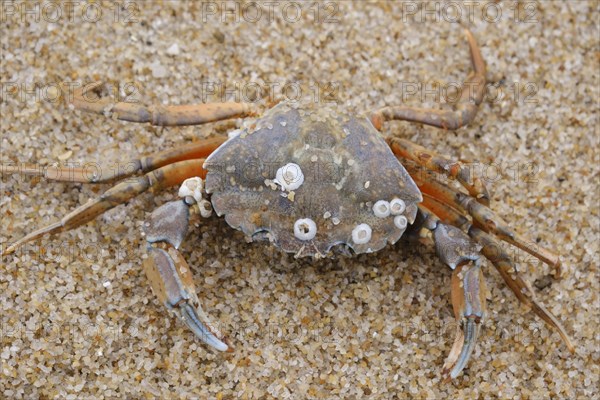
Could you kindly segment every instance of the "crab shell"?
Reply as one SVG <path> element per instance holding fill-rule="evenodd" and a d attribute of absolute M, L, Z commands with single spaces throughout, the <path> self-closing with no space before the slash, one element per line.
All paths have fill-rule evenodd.
<path fill-rule="evenodd" d="M 242 231 L 253 240 L 269 239 L 276 246 L 299 257 L 306 256 L 323 257 L 352 249 L 356 254 L 376 251 L 400 238 L 406 228 L 394 225 L 394 215 L 379 217 L 373 212 L 373 205 L 380 200 L 402 199 L 406 205 L 403 215 L 413 224 L 417 211 L 417 204 L 422 201 L 421 193 L 410 176 L 367 118 L 357 118 L 333 111 L 320 105 L 313 108 L 300 108 L 290 103 L 281 103 L 239 131 L 213 153 L 204 164 L 207 174 L 205 187 L 217 215 L 222 216 L 231 227 Z M 294 190 L 287 190 L 276 178 L 277 170 L 294 163 L 302 170 L 303 183 Z M 310 240 L 301 240 L 294 232 L 295 222 L 308 218 L 316 223 L 316 235 Z M 368 242 L 359 244 L 353 240 L 353 232 L 360 224 L 367 224 L 372 232 Z"/>

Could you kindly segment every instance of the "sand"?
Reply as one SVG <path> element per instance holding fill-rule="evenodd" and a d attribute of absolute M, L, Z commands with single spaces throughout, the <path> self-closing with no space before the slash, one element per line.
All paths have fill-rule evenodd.
<path fill-rule="evenodd" d="M 120 96 L 151 104 L 178 104 L 221 100 L 218 90 L 252 101 L 261 88 L 274 88 L 274 101 L 301 95 L 305 101 L 324 102 L 333 95 L 348 112 L 358 115 L 383 106 L 403 103 L 436 107 L 449 96 L 425 91 L 435 81 L 448 90 L 461 82 L 470 69 L 468 49 L 458 18 L 475 33 L 488 67 L 487 79 L 493 85 L 473 124 L 454 133 L 401 121 L 385 124 L 385 134 L 405 137 L 438 152 L 479 163 L 491 192 L 493 208 L 518 231 L 562 255 L 565 272 L 563 280 L 548 280 L 551 270 L 519 251 L 511 250 L 540 299 L 564 324 L 578 347 L 571 355 L 558 337 L 517 300 L 490 263 L 484 265 L 488 286 L 488 313 L 483 332 L 466 371 L 451 383 L 441 383 L 441 368 L 453 342 L 454 320 L 449 294 L 450 270 L 437 259 L 432 246 L 415 246 L 402 241 L 377 253 L 349 259 L 313 261 L 284 254 L 269 245 L 249 243 L 221 219 L 197 220 L 182 250 L 193 267 L 203 306 L 236 348 L 228 355 L 208 349 L 155 300 L 141 267 L 146 252 L 140 227 L 149 211 L 176 196 L 177 188 L 157 195 L 144 194 L 77 229 L 33 244 L 2 260 L 0 271 L 0 398 L 112 399 L 117 398 L 344 398 L 405 399 L 464 398 L 599 399 L 598 206 L 598 5 L 594 1 L 502 3 L 482 2 L 478 5 L 430 3 L 425 10 L 413 2 L 266 4 L 166 2 L 162 4 L 139 1 L 75 6 L 44 2 L 2 3 L 1 54 L 2 84 L 0 158 L 3 164 L 99 163 L 110 168 L 127 166 L 125 160 L 232 130 L 241 120 L 194 127 L 166 128 L 127 123 L 74 111 L 58 98 L 60 91 L 101 79 L 122 90 Z M 0 185 L 1 241 L 3 247 L 39 226 L 50 223 L 109 187 L 57 182 L 5 173 Z"/>

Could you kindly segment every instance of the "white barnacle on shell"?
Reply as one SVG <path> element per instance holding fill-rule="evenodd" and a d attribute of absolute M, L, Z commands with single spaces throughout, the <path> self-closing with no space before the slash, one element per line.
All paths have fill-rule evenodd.
<path fill-rule="evenodd" d="M 402 214 L 405 210 L 406 209 L 406 205 L 404 201 L 403 200 L 398 198 L 394 198 L 390 203 L 390 208 L 392 216 L 393 215 L 398 215 Z"/>
<path fill-rule="evenodd" d="M 317 228 L 316 223 L 312 220 L 308 218 L 302 218 L 304 219 L 299 219 L 295 222 L 294 227 L 294 233 L 295 237 L 301 240 L 306 241 L 311 240 L 315 237 L 317 232 Z"/>
<path fill-rule="evenodd" d="M 372 231 L 371 227 L 367 224 L 363 223 L 358 225 L 353 229 L 352 234 L 352 239 L 354 243 L 359 244 L 367 244 L 370 240 L 372 235 Z"/>
<path fill-rule="evenodd" d="M 406 217 L 402 215 L 399 215 L 394 218 L 394 223 L 397 228 L 401 229 L 405 229 L 407 226 L 407 222 L 408 222 Z"/>
<path fill-rule="evenodd" d="M 384 200 L 380 200 L 375 203 L 373 207 L 373 211 L 375 215 L 376 216 L 380 218 L 385 218 L 389 216 L 391 212 L 390 205 L 390 203 Z"/>
<path fill-rule="evenodd" d="M 199 177 L 192 177 L 194 178 L 189 178 L 184 181 L 179 189 L 178 194 L 180 197 L 184 198 L 189 196 L 194 198 L 195 202 L 201 202 L 202 198 L 203 180 Z"/>
<path fill-rule="evenodd" d="M 213 208 L 212 210 L 212 205 L 209 200 L 203 199 L 198 204 L 200 212 L 200 215 L 204 218 L 209 218 L 212 214 Z"/>
<path fill-rule="evenodd" d="M 292 191 L 297 189 L 303 184 L 304 180 L 304 176 L 300 167 L 300 166 L 294 163 L 289 163 L 284 166 L 278 169 L 276 173 L 276 178 L 272 181 L 281 186 L 282 190 Z"/>

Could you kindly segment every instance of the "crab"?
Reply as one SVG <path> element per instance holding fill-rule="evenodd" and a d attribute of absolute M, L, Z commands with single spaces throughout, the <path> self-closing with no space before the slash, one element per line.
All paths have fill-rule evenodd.
<path fill-rule="evenodd" d="M 149 254 L 143 265 L 153 291 L 160 301 L 175 314 L 206 344 L 220 351 L 232 351 L 232 343 L 214 328 L 200 304 L 190 268 L 178 250 L 187 233 L 191 212 L 209 218 L 213 211 L 235 229 L 241 230 L 251 241 L 265 241 L 297 257 L 319 258 L 375 252 L 398 241 L 405 233 L 419 242 L 432 242 L 441 261 L 452 269 L 451 298 L 457 325 L 455 340 L 441 372 L 446 380 L 456 378 L 467 365 L 486 314 L 486 290 L 482 269 L 484 258 L 492 263 L 518 298 L 560 335 L 571 353 L 575 348 L 559 320 L 536 300 L 534 292 L 500 242 L 504 241 L 525 251 L 553 268 L 560 275 L 561 264 L 558 256 L 544 248 L 530 246 L 531 241 L 519 235 L 490 208 L 490 197 L 482 179 L 471 172 L 466 164 L 428 150 L 408 140 L 393 136 L 385 138 L 381 135 L 386 121 L 405 120 L 451 130 L 461 128 L 473 120 L 484 95 L 486 66 L 471 31 L 465 30 L 470 50 L 472 70 L 465 80 L 461 96 L 451 110 L 413 108 L 401 105 L 377 109 L 364 118 L 347 114 L 332 105 L 305 106 L 290 102 L 281 102 L 260 115 L 258 105 L 247 103 L 219 103 L 149 107 L 134 103 L 114 102 L 104 95 L 101 81 L 78 89 L 71 100 L 73 108 L 126 121 L 163 126 L 197 125 L 228 119 L 246 117 L 242 126 L 225 137 L 207 139 L 131 161 L 132 169 L 107 174 L 101 170 L 93 175 L 84 170 L 50 167 L 46 169 L 7 167 L 5 171 L 39 175 L 44 173 L 48 179 L 89 183 L 120 182 L 98 197 L 79 207 L 55 223 L 32 232 L 6 248 L 2 255 L 10 254 L 25 243 L 47 235 L 74 229 L 112 208 L 144 192 L 179 186 L 179 198 L 163 205 L 152 212 L 143 226 Z M 457 181 L 461 188 L 448 184 L 448 179 Z"/>

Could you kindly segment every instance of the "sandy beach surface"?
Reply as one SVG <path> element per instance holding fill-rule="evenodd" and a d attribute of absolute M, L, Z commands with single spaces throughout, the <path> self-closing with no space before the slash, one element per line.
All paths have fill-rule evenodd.
<path fill-rule="evenodd" d="M 7 166 L 30 162 L 41 168 L 57 163 L 102 165 L 105 169 L 126 166 L 126 160 L 216 135 L 223 135 L 242 123 L 238 120 L 193 127 L 165 128 L 124 122 L 71 110 L 59 94 L 100 79 L 116 89 L 116 96 L 149 104 L 178 104 L 237 99 L 251 101 L 272 93 L 272 101 L 299 98 L 317 103 L 335 99 L 348 113 L 359 115 L 387 105 L 406 104 L 440 108 L 471 69 L 463 25 L 473 30 L 487 65 L 488 94 L 471 126 L 452 132 L 404 122 L 385 123 L 384 134 L 405 137 L 437 152 L 477 162 L 492 195 L 492 208 L 519 232 L 562 256 L 564 279 L 548 279 L 552 270 L 519 251 L 508 248 L 541 301 L 562 321 L 577 347 L 571 355 L 558 336 L 519 303 L 490 262 L 483 265 L 488 286 L 487 319 L 466 371 L 450 383 L 442 383 L 441 368 L 453 342 L 455 324 L 450 298 L 450 269 L 438 260 L 432 246 L 417 246 L 401 241 L 374 254 L 331 260 L 296 259 L 267 244 L 247 243 L 242 233 L 231 229 L 223 219 L 197 220 L 182 249 L 193 269 L 202 304 L 220 330 L 227 333 L 236 350 L 225 354 L 209 349 L 155 299 L 141 268 L 146 246 L 140 227 L 150 211 L 177 196 L 177 188 L 155 195 L 146 193 L 73 231 L 46 238 L 2 258 L 0 272 L 0 399 L 112 399 L 116 398 L 281 399 L 435 399 L 440 398 L 599 399 L 599 275 L 598 154 L 599 44 L 598 5 L 595 1 L 442 3 L 390 2 L 255 3 L 223 2 L 98 2 L 73 5 L 43 1 L 23 3 L 1 2 L 1 163 Z M 0 243 L 3 248 L 37 227 L 46 225 L 110 187 L 57 182 L 5 173 L 0 182 Z"/>

